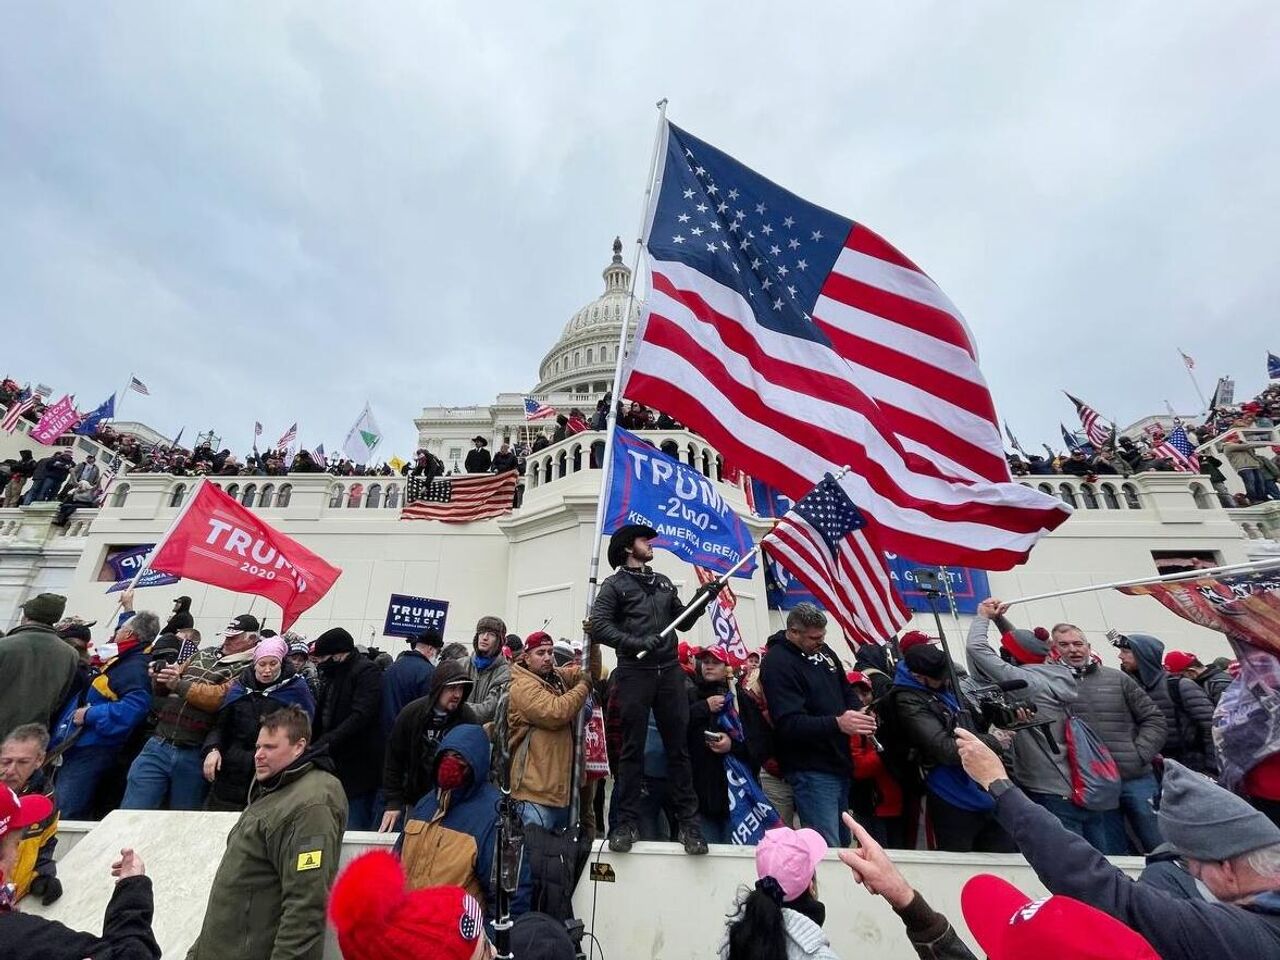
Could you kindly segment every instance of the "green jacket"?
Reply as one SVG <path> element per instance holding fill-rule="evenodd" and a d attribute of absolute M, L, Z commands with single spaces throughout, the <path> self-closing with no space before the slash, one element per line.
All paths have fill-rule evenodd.
<path fill-rule="evenodd" d="M 16 727 L 28 723 L 37 723 L 47 728 L 66 700 L 74 681 L 79 662 L 77 651 L 49 626 L 30 622 L 16 628 L 0 640 L 0 740 Z"/>
<path fill-rule="evenodd" d="M 200 935 L 189 951 L 186 960 L 320 960 L 324 947 L 326 899 L 336 874 L 348 812 L 345 795 L 324 753 L 307 753 L 271 781 L 254 783 L 250 790 L 249 804 L 227 837 L 227 848 L 214 877 Z"/>

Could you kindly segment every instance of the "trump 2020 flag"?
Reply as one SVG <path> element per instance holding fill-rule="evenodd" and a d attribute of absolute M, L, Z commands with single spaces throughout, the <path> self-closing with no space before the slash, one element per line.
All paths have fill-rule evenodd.
<path fill-rule="evenodd" d="M 152 569 L 216 586 L 235 592 L 254 594 L 268 598 L 282 607 L 282 631 L 288 630 L 297 618 L 321 599 L 343 572 L 262 520 L 213 483 L 204 480 L 147 564 Z"/>
<path fill-rule="evenodd" d="M 755 547 L 750 531 L 716 489 L 716 484 L 694 469 L 652 447 L 628 431 L 615 427 L 610 491 L 605 516 L 605 533 L 611 533 L 628 524 L 642 524 L 653 528 L 660 534 L 653 544 L 669 551 L 690 563 L 723 574 Z M 753 557 L 734 575 L 749 578 L 755 565 Z"/>
<path fill-rule="evenodd" d="M 61 400 L 46 409 L 39 422 L 30 432 L 29 436 L 41 444 L 50 445 L 79 422 L 80 417 L 74 407 L 74 397 L 66 394 Z"/>

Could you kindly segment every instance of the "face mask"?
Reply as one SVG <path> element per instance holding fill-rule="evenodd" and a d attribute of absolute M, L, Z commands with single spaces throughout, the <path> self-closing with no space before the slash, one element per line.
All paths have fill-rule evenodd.
<path fill-rule="evenodd" d="M 437 768 L 437 784 L 441 790 L 451 790 L 456 789 L 464 785 L 470 773 L 469 767 L 461 757 L 451 754 L 443 757 L 440 761 Z"/>
<path fill-rule="evenodd" d="M 330 660 L 316 665 L 319 672 L 325 676 L 331 676 L 337 673 L 343 665 L 343 661 Z"/>

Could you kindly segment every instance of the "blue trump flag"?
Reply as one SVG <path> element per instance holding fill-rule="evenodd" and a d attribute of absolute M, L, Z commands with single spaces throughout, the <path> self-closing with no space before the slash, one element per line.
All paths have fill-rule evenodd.
<path fill-rule="evenodd" d="M 1267 371 L 1269 379 L 1280 379 L 1280 357 L 1273 353 L 1268 352 L 1267 363 Z"/>
<path fill-rule="evenodd" d="M 154 548 L 154 544 L 144 544 L 112 552 L 105 560 L 117 580 L 107 589 L 106 593 L 121 592 L 127 588 L 140 567 L 145 563 L 147 557 Z M 135 589 L 166 585 L 178 582 L 181 578 L 175 575 L 147 569 L 134 585 Z"/>
<path fill-rule="evenodd" d="M 628 523 L 652 526 L 659 534 L 653 545 L 670 551 L 691 564 L 724 574 L 755 546 L 748 526 L 716 491 L 716 484 L 694 469 L 665 454 L 628 431 L 615 427 L 613 448 L 611 485 L 605 516 L 605 533 L 612 533 Z M 734 574 L 740 577 L 751 577 L 755 564 L 754 557 Z"/>
<path fill-rule="evenodd" d="M 76 434 L 90 436 L 94 433 L 101 421 L 114 418 L 115 393 L 114 393 L 98 407 L 86 415 L 72 431 Z"/>

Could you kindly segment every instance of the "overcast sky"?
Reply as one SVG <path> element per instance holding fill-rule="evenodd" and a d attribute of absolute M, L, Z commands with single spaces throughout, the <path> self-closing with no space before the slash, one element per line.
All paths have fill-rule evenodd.
<path fill-rule="evenodd" d="M 1280 123 L 1280 7 L 1273 2 L 1139 3 L 542 3 L 6 2 L 0 41 L 0 311 L 5 373 L 78 394 L 87 409 L 135 373 L 153 396 L 130 395 L 121 412 L 168 433 L 216 428 L 237 453 L 247 448 L 255 418 L 272 440 L 296 419 L 305 445 L 336 448 L 367 397 L 390 441 L 379 453 L 407 455 L 416 437 L 411 421 L 424 405 L 484 403 L 537 382 L 537 364 L 575 310 L 598 294 L 613 235 L 635 238 L 658 97 L 669 96 L 671 119 L 805 197 L 873 227 L 928 271 L 968 317 L 1000 412 L 1026 445 L 1056 438 L 1058 420 L 1074 422 L 1063 387 L 1124 422 L 1172 405 L 1193 412 L 1197 399 L 1174 347 L 1193 355 L 1206 392 L 1220 373 L 1235 374 L 1242 395 L 1263 385 L 1265 350 L 1280 351 Z"/>

